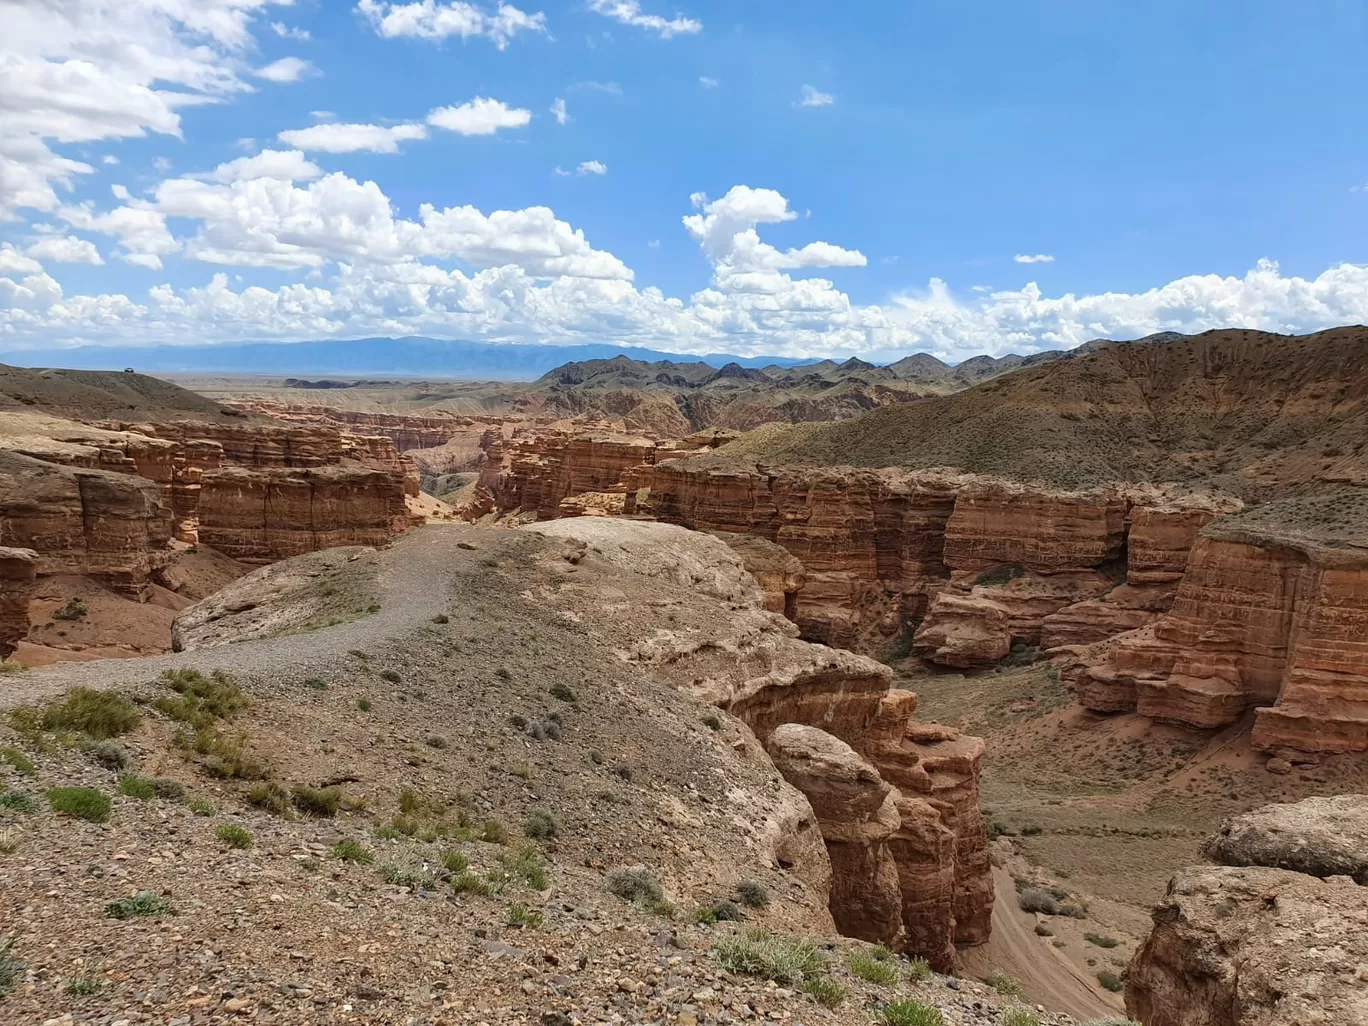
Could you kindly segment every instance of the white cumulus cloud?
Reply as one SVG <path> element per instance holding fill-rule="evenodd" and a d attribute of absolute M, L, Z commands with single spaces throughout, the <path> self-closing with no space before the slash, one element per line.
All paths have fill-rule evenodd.
<path fill-rule="evenodd" d="M 462 105 L 437 108 L 428 113 L 427 122 L 431 126 L 465 135 L 492 135 L 501 129 L 523 127 L 531 121 L 531 112 L 525 109 L 511 108 L 501 101 L 483 97 L 477 97 Z"/>
<path fill-rule="evenodd" d="M 563 98 L 557 97 L 549 108 L 558 125 L 564 125 L 570 120 L 568 113 L 566 102 Z"/>
<path fill-rule="evenodd" d="M 28 256 L 37 260 L 55 263 L 103 265 L 104 261 L 94 243 L 88 240 L 73 236 L 62 236 L 54 235 L 40 239 L 25 250 Z"/>
<path fill-rule="evenodd" d="M 663 16 L 643 13 L 639 0 L 588 0 L 589 9 L 625 25 L 642 28 L 656 33 L 662 38 L 668 39 L 675 35 L 700 33 L 703 27 L 700 21 L 682 16 L 667 19 Z"/>
<path fill-rule="evenodd" d="M 295 82 L 306 76 L 317 74 L 317 69 L 308 61 L 292 56 L 288 56 L 274 61 L 267 65 L 256 70 L 254 74 L 269 81 L 281 84 L 286 84 Z"/>
<path fill-rule="evenodd" d="M 801 96 L 797 106 L 804 107 L 821 107 L 830 105 L 834 103 L 834 98 L 832 94 L 820 91 L 813 86 L 805 84 L 801 90 Z"/>
<path fill-rule="evenodd" d="M 490 39 L 499 50 L 505 49 L 512 38 L 520 32 L 544 33 L 546 29 L 544 13 L 529 14 L 507 3 L 500 3 L 492 10 L 459 0 L 443 3 L 427 0 L 409 3 L 393 3 L 380 0 L 360 0 L 356 8 L 369 22 L 378 34 L 387 38 L 415 38 L 438 42 L 454 36 L 463 39 L 482 37 Z"/>
<path fill-rule="evenodd" d="M 268 149 L 249 157 L 242 157 L 219 165 L 209 177 L 218 182 L 229 182 L 262 178 L 268 178 L 286 181 L 310 181 L 322 176 L 323 171 L 297 150 L 282 151 Z"/>
<path fill-rule="evenodd" d="M 608 169 L 606 165 L 599 161 L 595 160 L 590 160 L 579 163 L 576 169 L 576 174 L 581 176 L 590 175 L 599 176 L 606 175 Z"/>
<path fill-rule="evenodd" d="M 308 30 L 297 27 L 288 26 L 279 21 L 270 23 L 270 28 L 278 37 L 301 41 L 309 41 L 312 37 Z"/>
<path fill-rule="evenodd" d="M 333 153 L 347 153 L 365 151 L 383 154 L 397 153 L 399 143 L 412 140 L 420 140 L 427 137 L 427 130 L 423 124 L 400 124 L 392 126 L 345 123 L 323 123 L 306 128 L 281 131 L 277 137 L 280 141 L 300 150 Z"/>
<path fill-rule="evenodd" d="M 1051 263 L 1055 261 L 1055 256 L 1047 254 L 1017 254 L 1013 258 L 1016 263 L 1023 264 L 1040 264 Z"/>

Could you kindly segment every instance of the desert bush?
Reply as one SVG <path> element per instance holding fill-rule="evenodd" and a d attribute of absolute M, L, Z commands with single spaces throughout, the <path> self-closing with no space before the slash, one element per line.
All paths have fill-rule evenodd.
<path fill-rule="evenodd" d="M 1018 1007 L 1002 1010 L 998 1020 L 999 1026 L 1041 1026 L 1041 1020 L 1036 1013 L 1028 1009 Z"/>
<path fill-rule="evenodd" d="M 311 689 L 316 690 L 329 690 L 329 685 L 322 677 L 312 677 L 305 680 L 305 685 Z"/>
<path fill-rule="evenodd" d="M 739 882 L 736 889 L 736 893 L 743 904 L 752 908 L 762 908 L 768 905 L 770 900 L 768 892 L 764 886 L 757 881 L 748 879 Z"/>
<path fill-rule="evenodd" d="M 83 601 L 78 597 L 72 597 L 61 607 L 53 611 L 51 615 L 54 620 L 71 621 L 77 621 L 82 619 L 87 615 L 88 611 Z"/>
<path fill-rule="evenodd" d="M 711 730 L 715 732 L 722 730 L 722 721 L 717 715 L 709 713 L 702 717 L 702 722 Z"/>
<path fill-rule="evenodd" d="M 981 572 L 976 579 L 976 584 L 988 586 L 997 586 L 1006 584 L 1018 577 L 1023 576 L 1026 572 L 1024 567 L 1020 565 L 1006 565 Z"/>
<path fill-rule="evenodd" d="M 67 994 L 73 996 L 92 996 L 100 992 L 103 987 L 103 982 L 97 978 L 88 976 L 74 978 L 67 983 L 64 989 Z"/>
<path fill-rule="evenodd" d="M 450 617 L 446 614 L 438 614 L 431 618 L 431 622 L 441 625 L 449 623 Z"/>
<path fill-rule="evenodd" d="M 198 730 L 210 727 L 217 721 L 230 721 L 248 704 L 246 696 L 229 675 L 222 670 L 216 670 L 208 675 L 193 669 L 166 670 L 161 679 L 175 694 L 160 696 L 152 702 L 153 707 L 170 718 Z"/>
<path fill-rule="evenodd" d="M 637 905 L 644 906 L 663 898 L 663 892 L 659 883 L 649 870 L 638 867 L 633 868 L 621 867 L 609 871 L 604 878 L 605 889 L 616 896 Z"/>
<path fill-rule="evenodd" d="M 577 694 L 568 684 L 558 681 L 550 687 L 549 692 L 552 696 L 562 701 L 573 704 L 578 701 Z"/>
<path fill-rule="evenodd" d="M 382 680 L 391 683 L 399 683 L 401 679 L 399 672 L 389 669 L 385 669 L 378 674 Z"/>
<path fill-rule="evenodd" d="M 538 929 L 544 924 L 544 918 L 541 912 L 530 909 L 522 903 L 514 903 L 507 908 L 506 921 L 509 926 L 526 929 Z"/>
<path fill-rule="evenodd" d="M 633 767 L 628 764 L 618 764 L 612 768 L 611 773 L 625 782 L 631 782 L 635 774 Z"/>
<path fill-rule="evenodd" d="M 105 911 L 107 917 L 123 920 L 131 918 L 157 916 L 169 913 L 172 907 L 167 900 L 150 891 L 141 891 L 130 897 L 121 899 L 106 904 Z"/>
<path fill-rule="evenodd" d="M 283 815 L 290 811 L 290 795 L 280 784 L 274 781 L 266 781 L 253 786 L 248 790 L 246 798 L 249 803 L 277 815 Z"/>
<path fill-rule="evenodd" d="M 110 817 L 112 806 L 110 798 L 102 792 L 92 788 L 82 787 L 58 787 L 47 790 L 46 796 L 53 810 L 57 813 L 97 823 L 107 822 Z"/>
<path fill-rule="evenodd" d="M 127 769 L 133 762 L 131 755 L 122 745 L 112 741 L 101 741 L 90 744 L 85 750 L 86 754 L 97 764 L 111 770 L 118 771 Z"/>
<path fill-rule="evenodd" d="M 414 861 L 401 861 L 382 864 L 378 870 L 379 874 L 387 883 L 415 890 L 431 890 L 437 885 L 433 874 Z"/>
<path fill-rule="evenodd" d="M 16 829 L 5 827 L 7 828 L 0 828 L 0 855 L 7 855 L 15 853 L 20 848 L 22 841 L 19 833 Z"/>
<path fill-rule="evenodd" d="M 448 740 L 443 736 L 435 734 L 426 734 L 423 739 L 425 745 L 438 750 L 446 749 L 448 746 Z"/>
<path fill-rule="evenodd" d="M 14 791 L 7 791 L 0 794 L 0 809 L 7 809 L 11 811 L 26 813 L 31 813 L 37 810 L 37 802 L 33 795 L 26 792 Z"/>
<path fill-rule="evenodd" d="M 908 973 L 908 978 L 915 982 L 925 982 L 931 979 L 933 972 L 929 964 L 924 958 L 914 957 L 909 960 L 907 965 Z"/>
<path fill-rule="evenodd" d="M 1116 948 L 1120 943 L 1120 941 L 1112 937 L 1091 932 L 1084 933 L 1085 940 L 1097 946 L 1106 949 Z"/>
<path fill-rule="evenodd" d="M 845 989 L 835 982 L 828 978 L 819 976 L 807 979 L 803 982 L 800 989 L 826 1008 L 834 1009 L 840 1006 L 847 995 Z"/>
<path fill-rule="evenodd" d="M 502 871 L 491 876 L 495 883 L 519 882 L 539 891 L 547 889 L 548 884 L 545 863 L 540 851 L 534 844 L 523 845 L 516 853 L 501 853 L 496 857 Z"/>
<path fill-rule="evenodd" d="M 462 853 L 453 851 L 444 851 L 439 858 L 440 862 L 445 869 L 453 873 L 459 874 L 468 870 L 470 864 L 468 856 Z"/>
<path fill-rule="evenodd" d="M 114 691 L 100 691 L 78 686 L 70 690 L 63 698 L 36 711 L 16 708 L 11 715 L 11 721 L 19 730 L 54 732 L 68 731 L 82 734 L 96 741 L 105 740 L 126 733 L 136 727 L 140 719 L 139 711 L 128 698 Z"/>
<path fill-rule="evenodd" d="M 499 821 L 491 819 L 482 824 L 479 832 L 478 839 L 488 843 L 503 845 L 509 843 L 509 836 L 507 828 Z"/>
<path fill-rule="evenodd" d="M 17 773 L 24 776 L 33 776 L 36 772 L 36 765 L 20 750 L 12 746 L 0 747 L 0 763 L 8 764 Z"/>
<path fill-rule="evenodd" d="M 251 833 L 239 825 L 233 824 L 222 824 L 215 831 L 215 836 L 231 848 L 242 850 L 250 849 L 255 844 Z"/>
<path fill-rule="evenodd" d="M 208 775 L 218 779 L 241 780 L 263 780 L 271 776 L 268 768 L 250 754 L 247 748 L 247 738 L 244 733 L 228 734 L 213 727 L 196 730 L 191 737 L 178 739 L 178 743 L 188 748 L 199 757 L 200 768 Z"/>
<path fill-rule="evenodd" d="M 943 1026 L 944 1020 L 942 1013 L 935 1007 L 913 1000 L 905 1000 L 887 1004 L 878 1010 L 878 1021 L 885 1026 Z"/>
<path fill-rule="evenodd" d="M 317 789 L 303 786 L 297 786 L 292 789 L 291 800 L 294 807 L 302 813 L 313 818 L 332 818 L 336 816 L 342 799 L 341 791 L 336 788 Z"/>
<path fill-rule="evenodd" d="M 849 952 L 846 959 L 849 970 L 856 977 L 867 982 L 888 986 L 897 983 L 899 979 L 898 966 L 887 949 L 875 948 L 870 950 L 859 949 Z"/>
<path fill-rule="evenodd" d="M 10 658 L 0 659 L 0 675 L 15 675 L 23 673 L 29 668 L 17 660 Z"/>
<path fill-rule="evenodd" d="M 1027 888 L 1018 894 L 1018 903 L 1021 909 L 1028 912 L 1033 912 L 1051 915 L 1058 915 L 1060 910 L 1058 901 L 1051 894 L 1039 888 Z"/>
<path fill-rule="evenodd" d="M 355 840 L 345 839 L 331 846 L 329 853 L 333 858 L 346 862 L 364 865 L 371 865 L 375 859 L 372 852 Z"/>
<path fill-rule="evenodd" d="M 805 980 L 819 978 L 822 974 L 824 964 L 813 943 L 807 939 L 790 937 L 767 931 L 753 930 L 745 933 L 720 939 L 713 948 L 721 964 L 730 971 L 773 981 L 781 985 L 801 985 Z"/>
<path fill-rule="evenodd" d="M 542 840 L 551 839 L 558 836 L 561 828 L 557 819 L 549 811 L 538 809 L 531 812 L 524 824 L 524 832 L 527 837 Z"/>
<path fill-rule="evenodd" d="M 145 777 L 134 774 L 123 774 L 117 780 L 116 785 L 120 794 L 142 800 L 150 800 L 156 796 L 156 790 L 150 778 Z"/>
<path fill-rule="evenodd" d="M 373 707 L 373 703 L 368 699 L 361 698 L 357 702 L 357 708 L 359 711 L 366 712 L 370 711 Z"/>
<path fill-rule="evenodd" d="M 478 896 L 490 896 L 493 892 L 493 887 L 490 882 L 466 870 L 458 874 L 452 878 L 451 885 L 455 894 L 474 894 Z"/>
<path fill-rule="evenodd" d="M 1002 972 L 993 972 L 983 979 L 985 983 L 1001 994 L 1019 999 L 1024 995 L 1020 984 L 1014 977 Z"/>
<path fill-rule="evenodd" d="M 1097 973 L 1096 977 L 1101 986 L 1105 989 L 1111 992 L 1118 993 L 1124 989 L 1124 981 L 1116 974 L 1108 970 L 1104 970 Z"/>
<path fill-rule="evenodd" d="M 27 964 L 14 957 L 12 950 L 14 938 L 10 937 L 0 944 L 0 997 L 8 994 L 20 978 Z"/>
<path fill-rule="evenodd" d="M 745 917 L 739 905 L 729 900 L 723 900 L 710 905 L 700 907 L 695 914 L 695 920 L 700 923 L 713 924 L 720 922 L 737 922 L 744 921 Z"/>

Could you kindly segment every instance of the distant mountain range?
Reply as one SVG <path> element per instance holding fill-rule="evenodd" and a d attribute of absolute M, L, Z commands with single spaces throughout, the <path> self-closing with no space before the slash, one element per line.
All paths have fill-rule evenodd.
<path fill-rule="evenodd" d="M 820 375 L 841 367 L 846 373 L 887 370 L 897 379 L 965 385 L 1023 364 L 1058 357 L 1054 352 L 1032 356 L 976 357 L 953 368 L 925 352 L 911 355 L 883 369 L 853 358 L 842 363 L 773 357 L 742 357 L 726 354 L 690 355 L 605 344 L 561 346 L 542 344 L 503 344 L 410 337 L 287 343 L 127 346 L 93 346 L 0 353 L 0 362 L 23 367 L 57 367 L 89 370 L 134 369 L 140 372 L 285 375 L 384 376 L 520 381 L 536 379 L 569 364 L 595 364 L 624 356 L 635 362 L 649 364 L 662 361 L 676 374 L 693 365 L 695 372 L 683 372 L 686 377 L 707 377 L 696 372 L 700 364 L 716 369 L 735 367 L 736 371 L 765 369 L 772 378 L 798 366 Z"/>

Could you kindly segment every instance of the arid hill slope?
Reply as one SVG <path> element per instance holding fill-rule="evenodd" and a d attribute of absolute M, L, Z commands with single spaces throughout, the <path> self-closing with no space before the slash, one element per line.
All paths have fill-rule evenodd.
<path fill-rule="evenodd" d="M 1368 328 L 1347 327 L 1305 336 L 1283 336 L 1244 330 L 1215 331 L 1167 342 L 1099 343 L 1080 354 L 1020 370 L 956 394 L 880 410 L 849 421 L 766 430 L 733 444 L 713 458 L 720 462 L 757 461 L 779 466 L 946 467 L 1069 488 L 1142 481 L 1204 482 L 1247 498 L 1265 498 L 1323 484 L 1368 484 Z"/>

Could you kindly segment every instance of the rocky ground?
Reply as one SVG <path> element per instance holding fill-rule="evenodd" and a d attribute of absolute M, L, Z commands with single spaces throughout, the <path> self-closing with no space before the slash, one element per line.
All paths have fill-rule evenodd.
<path fill-rule="evenodd" d="M 373 611 L 356 620 L 305 631 L 263 629 L 259 618 L 234 642 L 174 655 L 45 667 L 0 679 L 9 726 L 0 727 L 0 990 L 0 1019 L 7 1023 L 560 1023 L 889 1022 L 921 1002 L 957 1024 L 1066 1022 L 1012 998 L 1013 984 L 921 976 L 912 964 L 837 938 L 815 884 L 775 857 L 797 794 L 760 758 L 745 726 L 615 654 L 591 615 L 608 602 L 624 636 L 649 636 L 672 616 L 688 623 L 728 616 L 724 602 L 689 583 L 644 576 L 563 541 L 517 532 L 431 527 L 412 533 L 376 560 Z M 765 969 L 727 944 L 755 929 L 772 932 L 785 965 Z M 62 699 L 78 686 L 130 696 L 130 718 L 109 698 Z M 639 905 L 618 897 L 634 879 L 644 895 Z M 827 1007 L 802 988 L 818 978 Z M 74 806 L 66 787 L 93 789 Z"/>

